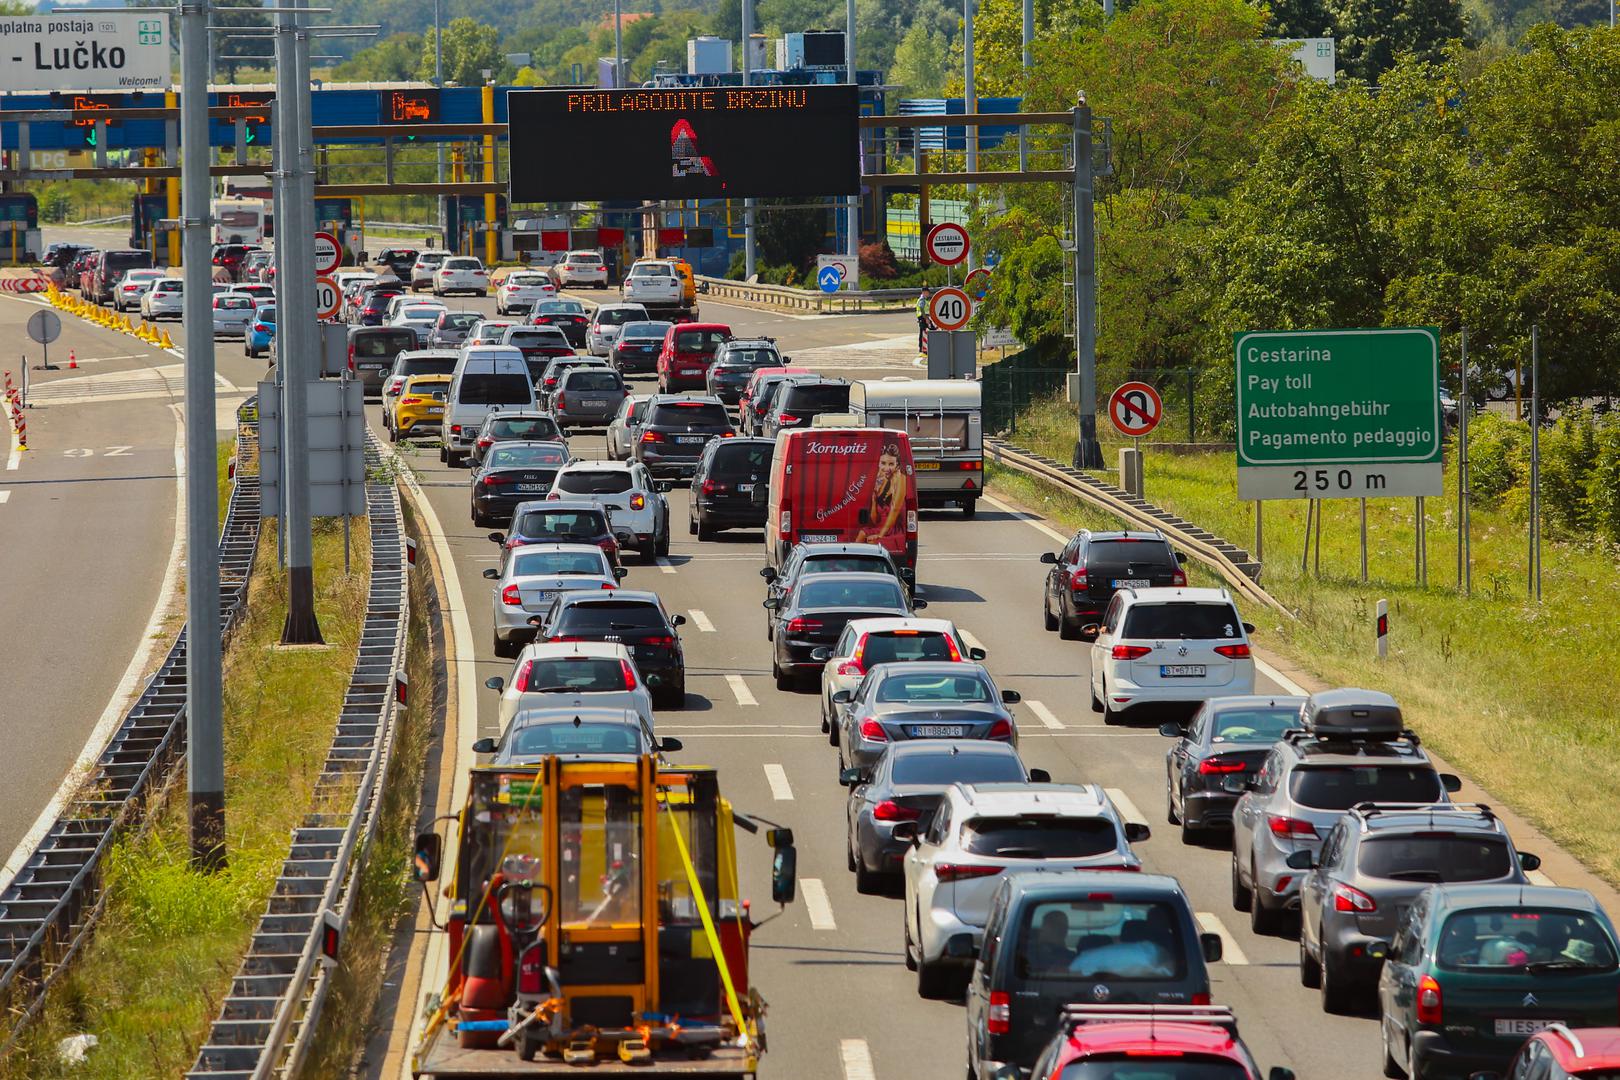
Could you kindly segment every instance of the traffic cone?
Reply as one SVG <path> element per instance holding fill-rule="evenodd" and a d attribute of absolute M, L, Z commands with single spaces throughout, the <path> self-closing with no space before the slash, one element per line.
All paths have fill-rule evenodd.
<path fill-rule="evenodd" d="M 76 370 L 78 367 L 76 359 L 76 351 L 70 348 L 70 361 L 68 367 L 69 370 Z"/>
<path fill-rule="evenodd" d="M 172 341 L 166 330 L 163 330 L 161 336 L 161 347 L 167 349 L 173 348 L 174 346 Z"/>

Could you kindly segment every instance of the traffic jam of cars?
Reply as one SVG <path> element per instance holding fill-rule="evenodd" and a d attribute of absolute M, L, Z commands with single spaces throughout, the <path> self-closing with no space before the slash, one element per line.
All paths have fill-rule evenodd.
<path fill-rule="evenodd" d="M 897 899 L 893 933 L 922 998 L 962 1001 L 970 1079 L 1289 1080 L 1292 1070 L 1256 1064 L 1210 974 L 1231 943 L 1208 926 L 1175 876 L 1147 872 L 1137 849 L 1152 833 L 1093 776 L 1056 777 L 1025 762 L 1019 737 L 1028 704 L 987 667 L 987 650 L 965 627 L 930 613 L 921 512 L 972 518 L 986 487 L 978 387 L 972 380 L 843 379 L 795 365 L 777 342 L 697 318 L 677 262 L 643 259 L 626 274 L 620 302 L 584 303 L 564 292 L 608 285 L 585 252 L 492 283 L 474 258 L 423 251 L 401 276 L 345 281 L 352 364 L 391 439 L 436 449 L 445 466 L 466 466 L 469 520 L 492 543 L 487 634 L 509 671 L 485 683 L 500 699 L 500 733 L 475 747 L 501 764 L 572 751 L 674 755 L 682 740 L 658 734 L 662 717 L 687 705 L 686 616 L 631 577 L 630 563 L 666 566 L 677 515 L 697 544 L 757 534 L 763 638 L 752 650 L 781 693 L 816 694 L 827 767 L 848 795 L 842 842 L 856 892 Z M 1043 627 L 1089 660 L 1089 703 L 1104 729 L 1139 727 L 1162 735 L 1165 820 L 1184 845 L 1230 851 L 1230 901 L 1256 934 L 1298 936 L 1298 981 L 1331 1013 L 1377 1015 L 1386 1077 L 1620 1076 L 1620 961 L 1614 924 L 1588 892 L 1550 886 L 1488 805 L 1452 801 L 1461 781 L 1438 769 L 1392 697 L 1356 687 L 1288 695 L 1261 690 L 1247 615 L 1227 589 L 1191 585 L 1185 556 L 1159 532 L 1082 530 L 1020 571 L 1041 584 Z M 488 318 L 412 297 L 420 290 L 494 292 L 497 316 Z M 259 300 L 227 291 L 216 299 L 216 327 L 241 304 L 251 318 Z"/>

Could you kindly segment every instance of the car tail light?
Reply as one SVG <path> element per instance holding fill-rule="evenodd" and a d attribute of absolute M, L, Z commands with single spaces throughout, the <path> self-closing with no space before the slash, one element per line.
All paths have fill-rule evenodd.
<path fill-rule="evenodd" d="M 1114 645 L 1111 651 L 1111 658 L 1115 660 L 1134 660 L 1146 655 L 1152 651 L 1151 647 L 1136 645 Z"/>
<path fill-rule="evenodd" d="M 942 882 L 948 882 L 993 876 L 1001 872 L 1003 868 L 992 865 L 978 865 L 947 863 L 939 863 L 934 866 L 934 871 L 938 880 Z"/>
<path fill-rule="evenodd" d="M 401 397 L 399 404 L 402 405 L 413 405 L 422 403 L 423 399 L 421 397 L 413 396 Z"/>
<path fill-rule="evenodd" d="M 1011 722 L 1005 719 L 997 719 L 993 724 L 987 736 L 988 739 L 1010 741 L 1013 735 L 1013 728 Z"/>
<path fill-rule="evenodd" d="M 481 449 L 487 449 L 493 444 L 494 438 L 487 436 L 477 439 L 477 446 Z M 453 430 L 459 431 L 459 427 Z"/>
<path fill-rule="evenodd" d="M 673 646 L 675 642 L 675 637 L 668 635 L 663 635 L 659 636 L 650 636 L 640 640 L 636 644 L 659 647 L 669 647 Z"/>
<path fill-rule="evenodd" d="M 718 482 L 710 479 L 705 479 L 701 486 L 701 490 L 702 494 L 708 495 L 729 490 L 729 486 L 722 482 Z"/>
<path fill-rule="evenodd" d="M 1185 587 L 1187 584 L 1187 578 L 1185 572 L 1178 569 L 1172 573 L 1172 586 L 1179 587 Z"/>
<path fill-rule="evenodd" d="M 631 496 L 629 500 L 629 507 L 633 510 L 641 510 L 645 508 L 646 504 L 646 496 L 640 493 L 636 493 Z"/>
<path fill-rule="evenodd" d="M 1245 771 L 1247 766 L 1243 761 L 1231 758 L 1211 757 L 1200 762 L 1197 771 L 1202 775 L 1239 773 Z"/>
<path fill-rule="evenodd" d="M 655 431 L 645 431 L 641 437 L 640 441 L 644 443 L 661 443 L 666 441 L 663 433 Z"/>
<path fill-rule="evenodd" d="M 874 717 L 867 717 L 862 720 L 858 729 L 860 737 L 869 741 L 888 741 L 888 734 Z"/>
<path fill-rule="evenodd" d="M 1418 984 L 1416 998 L 1416 1019 L 1419 1024 L 1430 1025 L 1441 1025 L 1443 1017 L 1443 999 L 1440 984 L 1432 975 L 1424 974 Z"/>
<path fill-rule="evenodd" d="M 917 512 L 914 510 L 907 510 L 907 519 L 906 531 L 909 533 L 917 533 Z"/>
<path fill-rule="evenodd" d="M 1268 826 L 1273 835 L 1280 838 L 1309 837 L 1314 838 L 1317 834 L 1314 825 L 1309 821 L 1278 815 L 1270 815 L 1267 820 Z"/>
<path fill-rule="evenodd" d="M 606 537 L 598 541 L 598 546 L 611 555 L 616 555 L 618 551 L 618 545 L 616 539 L 611 537 Z"/>
<path fill-rule="evenodd" d="M 547 638 L 548 643 L 573 643 L 582 642 L 586 640 L 583 636 L 577 635 L 560 635 Z"/>
<path fill-rule="evenodd" d="M 479 478 L 482 486 L 495 487 L 505 483 L 512 482 L 513 478 L 503 474 L 493 474 Z"/>
<path fill-rule="evenodd" d="M 720 438 L 730 438 L 735 437 L 736 433 L 732 430 L 727 430 L 721 434 Z"/>
<path fill-rule="evenodd" d="M 989 996 L 988 1007 L 986 1014 L 986 1032 L 991 1035 L 1004 1035 L 1010 1032 L 1010 997 L 1007 991 L 992 991 Z"/>
<path fill-rule="evenodd" d="M 1223 656 L 1234 659 L 1243 658 L 1249 658 L 1251 654 L 1250 645 L 1242 643 L 1237 644 L 1215 646 L 1214 651 Z"/>
<path fill-rule="evenodd" d="M 1071 591 L 1079 592 L 1088 589 L 1088 571 L 1084 568 L 1077 568 L 1070 571 L 1070 585 Z"/>
<path fill-rule="evenodd" d="M 779 532 L 785 536 L 791 533 L 791 512 L 785 509 L 780 513 Z"/>
<path fill-rule="evenodd" d="M 840 663 L 836 669 L 836 673 L 841 676 L 863 676 L 865 673 L 862 663 L 857 659 L 851 659 Z"/>
<path fill-rule="evenodd" d="M 792 618 L 785 627 L 786 632 L 790 634 L 800 634 L 821 632 L 823 624 L 820 620 L 802 617 Z"/>
<path fill-rule="evenodd" d="M 620 660 L 624 684 L 624 689 L 631 692 L 637 688 L 637 679 L 635 670 L 627 660 Z"/>
<path fill-rule="evenodd" d="M 959 650 L 953 637 L 949 634 L 944 634 L 944 639 L 950 656 L 950 660 L 954 662 L 961 662 L 963 658 Z"/>
<path fill-rule="evenodd" d="M 463 430 L 463 426 L 459 424 L 453 424 L 451 427 L 451 433 L 457 435 L 461 434 Z"/>
<path fill-rule="evenodd" d="M 1374 900 L 1363 892 L 1345 884 L 1338 884 L 1333 888 L 1334 910 L 1340 912 L 1370 913 L 1378 910 Z"/>
<path fill-rule="evenodd" d="M 600 586 L 600 590 L 615 590 L 617 586 L 616 582 L 603 581 Z"/>
<path fill-rule="evenodd" d="M 512 681 L 511 688 L 520 692 L 527 691 L 529 678 L 532 672 L 532 661 L 525 661 L 520 667 Z"/>
<path fill-rule="evenodd" d="M 1213 1002 L 1210 993 L 1199 992 L 1192 995 L 1192 999 L 1191 1003 L 1195 1006 L 1208 1006 Z"/>
<path fill-rule="evenodd" d="M 800 418 L 795 415 L 783 413 L 779 417 L 779 423 L 786 425 L 799 424 Z"/>
<path fill-rule="evenodd" d="M 502 592 L 502 603 L 507 606 L 521 606 L 521 595 L 518 586 L 514 585 L 507 585 Z"/>
<path fill-rule="evenodd" d="M 566 402 L 565 393 L 559 391 L 556 395 L 554 408 L 558 409 L 566 409 Z M 556 380 L 550 380 L 548 383 L 554 382 Z"/>
<path fill-rule="evenodd" d="M 545 379 L 545 385 L 549 387 L 557 385 L 558 380 L 558 376 L 553 376 Z"/>
<path fill-rule="evenodd" d="M 875 805 L 873 809 L 873 816 L 875 820 L 884 821 L 915 821 L 920 819 L 922 811 L 912 808 L 903 806 L 891 800 L 885 800 Z"/>
<path fill-rule="evenodd" d="M 355 352 L 352 343 L 349 347 L 347 357 L 347 367 L 352 373 L 355 369 Z"/>

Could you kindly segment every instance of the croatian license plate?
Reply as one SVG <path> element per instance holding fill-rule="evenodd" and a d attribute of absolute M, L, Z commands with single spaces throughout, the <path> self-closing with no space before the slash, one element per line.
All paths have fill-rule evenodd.
<path fill-rule="evenodd" d="M 755 488 L 755 484 L 739 484 L 736 489 L 739 494 L 751 494 Z"/>
<path fill-rule="evenodd" d="M 539 493 L 543 494 L 549 492 L 550 485 L 538 483 L 521 483 L 516 485 L 517 492 L 522 493 Z"/>
<path fill-rule="evenodd" d="M 442 415 L 445 411 L 443 406 L 436 406 L 434 407 L 429 407 L 425 410 L 428 415 Z"/>
<path fill-rule="evenodd" d="M 838 538 L 837 534 L 833 533 L 801 533 L 798 541 L 807 543 L 830 542 L 835 542 Z"/>
<path fill-rule="evenodd" d="M 923 725 L 911 727 L 910 732 L 913 737 L 932 738 L 959 738 L 966 734 L 966 727 L 962 725 Z"/>
<path fill-rule="evenodd" d="M 684 435 L 675 437 L 675 442 L 682 445 L 687 445 L 698 444 L 706 441 L 706 437 L 699 435 Z"/>
<path fill-rule="evenodd" d="M 1116 589 L 1127 588 L 1146 588 L 1151 586 L 1151 581 L 1147 579 L 1114 579 L 1111 586 Z"/>
<path fill-rule="evenodd" d="M 585 408 L 605 408 L 607 403 L 605 399 L 585 399 L 582 403 Z"/>
<path fill-rule="evenodd" d="M 1494 1030 L 1496 1035 L 1503 1036 L 1528 1037 L 1536 1034 L 1555 1024 L 1564 1024 L 1563 1020 L 1549 1019 L 1515 1018 L 1499 1018 L 1494 1020 Z"/>
<path fill-rule="evenodd" d="M 932 461 L 915 461 L 914 468 L 919 471 L 936 471 L 940 469 L 940 463 Z"/>
<path fill-rule="evenodd" d="M 1188 664 L 1184 665 L 1161 665 L 1161 678 L 1202 677 L 1206 675 L 1206 665 L 1198 664 Z"/>

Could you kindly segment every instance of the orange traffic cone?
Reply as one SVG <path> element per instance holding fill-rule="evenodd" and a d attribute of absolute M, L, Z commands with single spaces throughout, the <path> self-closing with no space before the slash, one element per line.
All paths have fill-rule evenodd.
<path fill-rule="evenodd" d="M 70 361 L 68 367 L 70 370 L 74 370 L 78 367 L 76 359 L 76 354 L 75 350 L 70 349 Z"/>

